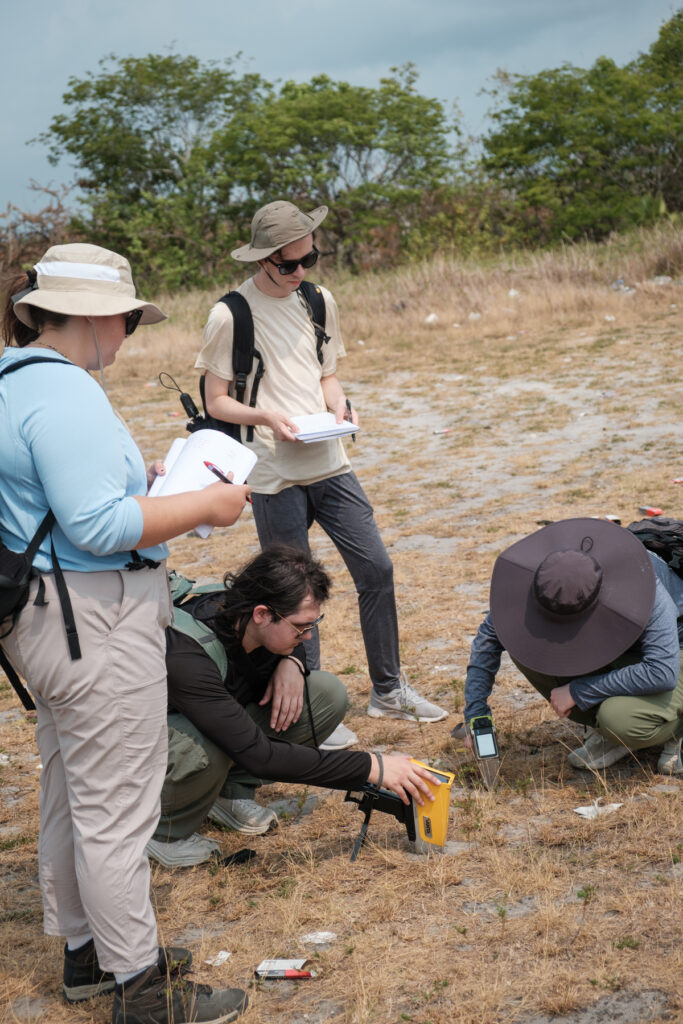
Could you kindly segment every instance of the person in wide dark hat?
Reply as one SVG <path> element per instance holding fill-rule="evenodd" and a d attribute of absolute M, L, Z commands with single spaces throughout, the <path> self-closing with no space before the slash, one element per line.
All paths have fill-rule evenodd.
<path fill-rule="evenodd" d="M 677 617 L 675 574 L 627 530 L 606 521 L 578 517 L 554 523 L 518 541 L 498 556 L 492 575 L 489 612 L 473 640 L 465 685 L 465 722 L 491 714 L 488 701 L 504 649 L 533 686 L 549 701 L 556 714 L 584 725 L 586 733 L 583 745 L 568 755 L 568 762 L 575 768 L 603 769 L 636 750 L 661 745 L 658 771 L 672 775 L 682 775 L 683 689 Z"/>

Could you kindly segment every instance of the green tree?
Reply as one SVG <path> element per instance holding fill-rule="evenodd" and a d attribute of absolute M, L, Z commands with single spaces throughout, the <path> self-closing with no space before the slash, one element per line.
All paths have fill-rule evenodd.
<path fill-rule="evenodd" d="M 419 226 L 426 197 L 450 181 L 453 154 L 451 133 L 457 133 L 456 121 L 448 118 L 440 101 L 422 96 L 416 89 L 417 71 L 409 63 L 381 79 L 378 88 L 357 87 L 319 74 L 307 83 L 286 82 L 278 92 L 263 93 L 258 102 L 239 112 L 215 140 L 229 170 L 221 185 L 225 200 L 244 194 L 244 215 L 274 197 L 289 197 L 305 205 L 323 203 L 331 207 L 325 226 L 332 250 L 354 267 L 374 235 L 392 225 L 400 234 L 399 247 L 409 245 L 412 232 Z"/>
<path fill-rule="evenodd" d="M 508 213 L 525 239 L 544 242 L 559 238 L 602 237 L 612 230 L 648 222 L 667 212 L 681 211 L 683 200 L 682 177 L 683 157 L 683 9 L 665 24 L 649 52 L 622 68 L 603 56 L 587 71 L 570 65 L 528 76 L 499 73 L 493 94 L 500 104 L 490 115 L 495 127 L 484 139 L 483 169 L 503 187 L 512 203 Z"/>

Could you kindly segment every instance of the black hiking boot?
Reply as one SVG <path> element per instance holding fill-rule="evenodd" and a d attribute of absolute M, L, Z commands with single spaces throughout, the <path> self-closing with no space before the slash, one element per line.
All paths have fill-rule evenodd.
<path fill-rule="evenodd" d="M 116 985 L 112 1015 L 112 1024 L 196 1024 L 227 1024 L 235 1019 L 246 1009 L 248 1001 L 246 993 L 239 989 L 212 990 L 211 986 L 189 982 L 180 976 L 170 976 L 156 965 L 149 968 L 121 985 Z"/>
<path fill-rule="evenodd" d="M 115 985 L 114 973 L 105 972 L 100 968 L 93 940 L 89 939 L 83 946 L 70 951 L 65 944 L 64 953 L 63 994 L 66 1001 L 71 1004 L 113 992 Z M 165 973 L 183 973 L 189 969 L 192 962 L 192 955 L 190 951 L 181 947 L 159 947 L 159 967 Z"/>

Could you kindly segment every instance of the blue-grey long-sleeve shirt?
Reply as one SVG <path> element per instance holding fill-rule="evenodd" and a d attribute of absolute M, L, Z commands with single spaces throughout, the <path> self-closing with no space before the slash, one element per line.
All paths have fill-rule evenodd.
<path fill-rule="evenodd" d="M 657 555 L 650 554 L 657 579 L 654 605 L 651 616 L 643 632 L 631 649 L 637 656 L 636 662 L 617 668 L 611 668 L 572 679 L 558 679 L 558 686 L 569 682 L 571 695 L 579 709 L 585 710 L 612 696 L 621 695 L 639 695 L 673 690 L 677 684 L 680 665 L 680 648 L 679 631 L 683 625 L 683 581 Z M 469 722 L 472 717 L 491 713 L 487 701 L 492 690 L 504 648 L 497 635 L 489 612 L 482 623 L 472 644 L 465 685 L 465 720 Z"/>

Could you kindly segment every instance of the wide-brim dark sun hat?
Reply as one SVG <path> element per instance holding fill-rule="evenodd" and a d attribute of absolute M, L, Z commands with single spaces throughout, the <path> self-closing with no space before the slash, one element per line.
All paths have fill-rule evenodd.
<path fill-rule="evenodd" d="M 518 541 L 496 559 L 491 582 L 490 607 L 493 624 L 501 643 L 515 661 L 534 671 L 562 677 L 572 677 L 594 672 L 611 662 L 635 643 L 649 621 L 655 597 L 655 574 L 646 549 L 632 533 L 608 521 L 580 517 L 554 523 Z"/>

